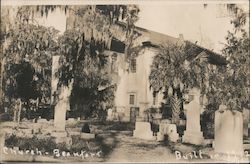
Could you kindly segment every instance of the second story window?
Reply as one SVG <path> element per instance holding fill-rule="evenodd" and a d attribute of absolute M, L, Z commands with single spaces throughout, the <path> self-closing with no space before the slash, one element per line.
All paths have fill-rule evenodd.
<path fill-rule="evenodd" d="M 136 58 L 132 58 L 131 61 L 131 67 L 130 70 L 131 68 L 131 73 L 136 73 Z"/>
<path fill-rule="evenodd" d="M 135 105 L 135 95 L 131 94 L 130 96 L 129 94 L 129 104 L 131 105 Z"/>

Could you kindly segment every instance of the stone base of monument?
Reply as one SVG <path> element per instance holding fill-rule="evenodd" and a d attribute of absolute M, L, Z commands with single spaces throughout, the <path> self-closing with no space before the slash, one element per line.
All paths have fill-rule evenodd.
<path fill-rule="evenodd" d="M 172 133 L 168 135 L 168 137 L 169 141 L 173 142 L 177 142 L 179 139 L 179 134 L 177 133 Z"/>
<path fill-rule="evenodd" d="M 203 134 L 202 132 L 196 132 L 188 131 L 184 131 L 184 135 L 182 137 L 182 142 L 184 143 L 188 143 L 196 145 L 200 145 L 203 144 L 204 139 Z"/>
<path fill-rule="evenodd" d="M 67 133 L 71 136 L 80 136 L 81 133 L 76 131 L 70 131 Z"/>
<path fill-rule="evenodd" d="M 55 131 L 51 133 L 51 136 L 55 138 L 55 142 L 58 143 L 66 143 L 67 147 L 68 146 L 72 145 L 72 139 L 70 136 L 69 138 L 66 131 Z"/>
<path fill-rule="evenodd" d="M 165 135 L 163 133 L 159 132 L 157 134 L 157 139 L 155 140 L 160 141 L 164 141 L 165 137 Z"/>
<path fill-rule="evenodd" d="M 135 126 L 135 130 L 133 132 L 133 137 L 134 137 L 147 140 L 155 140 L 155 136 L 154 138 L 153 133 L 151 130 L 151 126 L 149 122 L 136 122 Z"/>
<path fill-rule="evenodd" d="M 83 139 L 88 139 L 86 140 L 90 139 L 94 139 L 95 138 L 95 134 L 89 133 L 80 133 L 80 138 Z"/>
<path fill-rule="evenodd" d="M 179 138 L 179 134 L 177 132 L 177 128 L 175 124 L 167 124 L 167 127 L 166 132 L 168 136 L 169 141 L 173 142 L 177 142 L 177 141 Z"/>

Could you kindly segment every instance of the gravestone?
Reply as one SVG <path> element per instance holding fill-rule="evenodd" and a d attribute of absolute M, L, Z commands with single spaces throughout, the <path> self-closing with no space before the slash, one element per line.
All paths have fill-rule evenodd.
<path fill-rule="evenodd" d="M 157 141 L 163 141 L 165 138 L 165 136 L 168 136 L 168 140 L 172 142 L 177 142 L 177 141 L 179 138 L 179 134 L 177 132 L 177 128 L 175 124 L 167 123 L 170 121 L 164 122 L 166 121 L 162 122 L 161 121 L 159 128 L 159 132 L 157 134 Z"/>
<path fill-rule="evenodd" d="M 88 139 L 86 140 L 90 139 L 94 139 L 95 138 L 95 134 L 89 133 L 81 133 L 80 136 L 81 139 Z"/>
<path fill-rule="evenodd" d="M 151 130 L 151 126 L 149 122 L 136 122 L 135 126 L 135 130 L 133 131 L 133 135 L 134 137 L 143 139 L 148 140 L 153 140 L 156 138 L 153 136 L 153 132 Z"/>
<path fill-rule="evenodd" d="M 157 134 L 157 141 L 164 141 L 165 137 L 165 135 L 161 132 L 159 131 Z"/>
<path fill-rule="evenodd" d="M 72 125 L 77 124 L 78 120 L 74 118 L 68 118 L 67 122 L 66 120 L 67 124 L 71 124 Z"/>
<path fill-rule="evenodd" d="M 177 132 L 177 128 L 175 124 L 169 124 L 167 127 L 167 133 L 169 141 L 173 142 L 177 142 L 177 141 L 179 138 L 179 134 Z"/>
<path fill-rule="evenodd" d="M 3 149 L 5 145 L 5 132 L 4 131 L 0 131 L 0 162 L 1 164 L 4 159 L 4 154 Z"/>
<path fill-rule="evenodd" d="M 89 124 L 87 123 L 85 123 L 82 128 L 81 130 L 80 137 L 82 139 L 94 139 L 95 138 L 95 134 L 92 134 L 90 128 Z"/>
<path fill-rule="evenodd" d="M 51 100 L 52 104 L 56 104 L 54 108 L 54 130 L 52 134 L 51 134 L 54 138 L 55 136 L 55 140 L 57 143 L 66 142 L 67 145 L 70 145 L 72 143 L 72 139 L 71 138 L 67 136 L 67 134 L 65 130 L 66 118 L 66 111 L 70 109 L 69 97 L 71 93 L 73 82 L 73 81 L 70 82 L 68 86 L 64 86 L 60 87 L 58 94 L 58 96 L 55 96 L 57 91 L 57 88 L 58 78 L 56 78 L 55 74 L 58 70 L 59 66 L 59 60 L 60 56 L 53 56 L 52 59 L 52 74 L 51 89 L 52 97 L 51 95 Z"/>
<path fill-rule="evenodd" d="M 113 119 L 113 111 L 110 107 L 107 112 L 107 119 L 106 117 L 107 121 L 112 121 Z"/>
<path fill-rule="evenodd" d="M 248 125 L 249 121 L 250 117 L 249 119 L 250 115 L 250 113 L 249 109 L 244 108 L 243 111 L 243 133 L 245 138 L 249 137 L 248 136 Z"/>
<path fill-rule="evenodd" d="M 163 141 L 164 140 L 167 133 L 167 126 L 170 122 L 171 124 L 171 120 L 161 120 L 160 124 L 159 125 L 159 132 L 157 134 L 157 141 Z"/>
<path fill-rule="evenodd" d="M 214 146 L 214 151 L 217 153 L 237 155 L 243 155 L 243 117 L 241 112 L 237 111 L 233 111 L 227 110 L 221 105 L 219 111 L 218 109 L 215 113 L 215 138 L 213 148 Z"/>
<path fill-rule="evenodd" d="M 37 121 L 37 123 L 47 123 L 49 122 L 45 119 L 43 119 L 39 118 Z"/>
<path fill-rule="evenodd" d="M 199 145 L 203 143 L 204 137 L 203 139 L 203 134 L 201 130 L 200 119 L 200 109 L 201 107 L 199 102 L 200 94 L 199 90 L 195 88 L 189 91 L 189 96 L 193 98 L 192 99 L 188 104 L 184 104 L 184 110 L 186 110 L 186 129 L 182 138 L 182 142 L 187 143 L 196 144 L 194 145 Z"/>

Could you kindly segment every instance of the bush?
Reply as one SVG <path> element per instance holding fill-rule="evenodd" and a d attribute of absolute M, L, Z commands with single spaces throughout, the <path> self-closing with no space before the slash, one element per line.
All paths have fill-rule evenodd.
<path fill-rule="evenodd" d="M 105 130 L 110 130 L 125 131 L 130 131 L 134 130 L 134 124 L 130 122 L 114 122 Z"/>
<path fill-rule="evenodd" d="M 11 147 L 11 148 L 15 147 L 19 147 L 19 150 L 36 150 L 37 147 L 42 153 L 47 152 L 52 154 L 54 149 L 58 149 L 61 151 L 65 151 L 73 153 L 74 152 L 79 152 L 82 150 L 90 152 L 96 152 L 101 150 L 105 145 L 102 140 L 98 138 L 90 140 L 84 140 L 82 139 L 78 136 L 73 136 L 72 139 L 72 143 L 71 147 L 68 147 L 66 143 L 62 143 L 56 144 L 55 140 L 51 137 L 43 138 L 45 139 L 40 139 L 35 136 L 31 138 L 26 138 L 18 137 L 14 135 L 10 135 L 5 141 L 5 142 L 6 147 Z"/>
<path fill-rule="evenodd" d="M 215 112 L 214 111 L 206 110 L 208 111 L 204 111 L 201 116 L 201 128 L 203 132 L 205 138 L 214 138 L 214 118 L 215 114 L 214 116 Z"/>
<path fill-rule="evenodd" d="M 52 153 L 54 148 L 56 148 L 57 145 L 53 139 L 51 138 L 38 139 L 36 136 L 34 136 L 31 138 L 26 138 L 18 137 L 14 135 L 11 135 L 10 137 L 5 140 L 5 145 L 8 147 L 19 147 L 20 150 L 34 150 L 38 147 L 41 152 L 48 152 Z"/>

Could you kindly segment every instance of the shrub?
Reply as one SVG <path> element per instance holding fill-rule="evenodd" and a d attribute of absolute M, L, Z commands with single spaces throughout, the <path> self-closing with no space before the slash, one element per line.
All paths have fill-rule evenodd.
<path fill-rule="evenodd" d="M 35 150 L 37 147 L 41 152 L 45 152 L 46 151 L 52 153 L 54 148 L 56 148 L 57 145 L 53 139 L 51 138 L 38 139 L 37 136 L 33 136 L 32 138 L 28 138 L 18 137 L 14 135 L 12 135 L 5 140 L 5 145 L 8 147 L 19 147 L 20 150 Z"/>
<path fill-rule="evenodd" d="M 55 140 L 51 137 L 40 139 L 35 136 L 31 138 L 27 138 L 19 137 L 14 135 L 10 135 L 5 141 L 5 145 L 12 148 L 15 147 L 19 147 L 20 150 L 36 150 L 37 147 L 42 153 L 47 152 L 52 154 L 54 149 L 58 149 L 61 151 L 65 151 L 73 153 L 74 152 L 80 152 L 81 150 L 85 151 L 94 152 L 100 151 L 105 145 L 102 140 L 98 138 L 90 140 L 84 140 L 82 139 L 78 136 L 73 136 L 72 139 L 72 144 L 69 148 L 66 143 L 62 143 L 56 144 Z"/>

